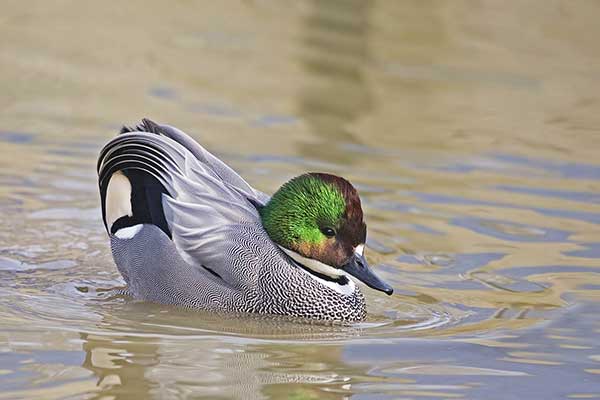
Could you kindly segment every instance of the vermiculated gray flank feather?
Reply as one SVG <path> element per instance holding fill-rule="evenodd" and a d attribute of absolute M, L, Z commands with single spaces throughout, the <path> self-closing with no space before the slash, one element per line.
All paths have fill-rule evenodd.
<path fill-rule="evenodd" d="M 118 171 L 142 171 L 156 178 L 165 189 L 161 204 L 172 238 L 156 226 L 146 223 L 136 235 L 129 239 L 121 239 L 111 234 L 111 246 L 115 262 L 134 297 L 150 301 L 216 311 L 261 313 L 327 320 L 350 321 L 362 320 L 366 314 L 364 299 L 358 287 L 350 295 L 344 295 L 320 282 L 286 256 L 278 246 L 272 242 L 263 227 L 256 206 L 267 203 L 269 197 L 251 187 L 236 173 L 184 133 L 174 128 L 145 120 L 135 128 L 124 128 L 121 134 L 109 142 L 101 152 L 98 163 L 99 182 L 104 216 L 106 189 L 112 174 Z"/>

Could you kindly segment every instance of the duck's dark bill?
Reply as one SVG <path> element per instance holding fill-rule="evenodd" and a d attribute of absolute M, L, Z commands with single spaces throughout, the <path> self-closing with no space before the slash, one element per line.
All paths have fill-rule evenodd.
<path fill-rule="evenodd" d="M 363 255 L 355 254 L 347 264 L 342 267 L 344 271 L 358 279 L 370 287 L 376 290 L 382 291 L 389 295 L 393 294 L 393 288 L 382 280 L 372 271 Z"/>

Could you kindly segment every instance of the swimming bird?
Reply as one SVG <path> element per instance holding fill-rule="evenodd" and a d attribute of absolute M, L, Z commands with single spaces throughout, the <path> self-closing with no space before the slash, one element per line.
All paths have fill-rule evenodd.
<path fill-rule="evenodd" d="M 393 289 L 373 273 L 364 256 L 366 230 L 360 198 L 355 188 L 346 179 L 326 173 L 305 173 L 286 182 L 271 197 L 253 188 L 232 169 L 183 132 L 173 127 L 144 119 L 135 127 L 126 127 L 100 151 L 97 165 L 103 222 L 108 233 L 115 264 L 127 284 L 127 293 L 137 299 L 216 312 L 235 312 L 279 315 L 328 321 L 355 322 L 366 318 L 365 298 L 353 278 L 391 296 Z"/>

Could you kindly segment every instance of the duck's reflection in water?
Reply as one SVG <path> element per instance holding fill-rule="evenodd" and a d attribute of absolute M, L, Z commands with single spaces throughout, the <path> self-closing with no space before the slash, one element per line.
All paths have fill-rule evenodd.
<path fill-rule="evenodd" d="M 186 398 L 190 397 L 258 399 L 295 395 L 299 398 L 343 398 L 349 395 L 348 375 L 339 375 L 346 370 L 349 374 L 358 373 L 341 362 L 343 346 L 335 343 L 323 345 L 323 339 L 347 338 L 358 333 L 358 329 L 350 327 L 313 325 L 275 319 L 209 315 L 156 306 L 130 304 L 112 312 L 99 327 L 120 327 L 113 335 L 105 331 L 99 334 L 82 333 L 83 347 L 86 355 L 83 367 L 93 372 L 97 379 L 98 390 L 94 399 L 167 398 Z M 306 346 L 306 339 L 318 341 L 320 345 Z M 150 308 L 161 308 L 160 313 L 147 313 Z M 132 333 L 128 334 L 128 324 Z"/>

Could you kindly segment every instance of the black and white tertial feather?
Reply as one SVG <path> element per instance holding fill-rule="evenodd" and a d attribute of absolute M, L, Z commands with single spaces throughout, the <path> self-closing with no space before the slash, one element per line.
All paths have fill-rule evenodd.
<path fill-rule="evenodd" d="M 122 128 L 120 134 L 101 150 L 97 166 L 104 224 L 110 236 L 115 263 L 126 281 L 133 296 L 150 301 L 216 311 L 249 312 L 291 316 L 324 320 L 349 321 L 362 320 L 366 314 L 364 298 L 358 287 L 339 287 L 312 274 L 292 260 L 271 240 L 262 225 L 257 208 L 269 201 L 269 196 L 254 189 L 229 167 L 180 130 L 144 119 L 138 126 Z"/>

